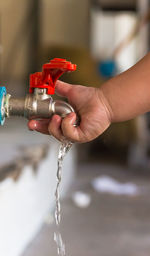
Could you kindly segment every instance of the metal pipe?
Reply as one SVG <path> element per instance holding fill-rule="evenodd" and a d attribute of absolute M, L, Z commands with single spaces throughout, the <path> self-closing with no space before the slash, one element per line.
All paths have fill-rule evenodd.
<path fill-rule="evenodd" d="M 26 98 L 14 98 L 10 97 L 9 102 L 8 116 L 22 116 L 24 117 L 25 99 Z"/>

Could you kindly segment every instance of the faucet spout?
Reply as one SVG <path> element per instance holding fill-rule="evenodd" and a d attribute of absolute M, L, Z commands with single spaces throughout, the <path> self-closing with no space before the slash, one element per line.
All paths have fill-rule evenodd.
<path fill-rule="evenodd" d="M 71 105 L 63 101 L 57 100 L 55 101 L 53 101 L 52 104 L 51 109 L 52 107 L 53 114 L 55 114 L 59 115 L 63 118 L 64 118 L 69 114 L 72 112 L 76 112 L 75 111 Z"/>

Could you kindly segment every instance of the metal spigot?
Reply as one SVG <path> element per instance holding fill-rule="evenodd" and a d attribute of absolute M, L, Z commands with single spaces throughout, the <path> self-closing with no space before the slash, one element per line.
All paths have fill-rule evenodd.
<path fill-rule="evenodd" d="M 76 71 L 76 65 L 69 62 L 64 59 L 60 59 L 56 58 L 45 64 L 44 63 L 42 72 L 38 72 L 30 75 L 30 83 L 29 94 L 24 98 L 14 98 L 10 95 L 6 93 L 6 87 L 0 87 L 0 124 L 3 125 L 6 117 L 15 116 L 20 116 L 24 117 L 28 119 L 34 119 L 51 118 L 52 115 L 57 114 L 63 118 L 71 112 L 75 112 L 71 105 L 63 101 L 58 100 L 54 101 L 51 95 L 55 94 L 55 86 L 56 82 L 61 75 L 66 72 Z"/>

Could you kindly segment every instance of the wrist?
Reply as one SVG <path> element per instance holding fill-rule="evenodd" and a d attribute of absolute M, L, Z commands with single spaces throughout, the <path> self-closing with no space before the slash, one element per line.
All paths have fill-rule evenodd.
<path fill-rule="evenodd" d="M 104 108 L 108 119 L 110 123 L 112 123 L 114 119 L 114 114 L 110 103 L 105 92 L 104 90 L 103 92 L 103 88 L 99 88 L 98 91 L 98 95 L 101 106 L 102 104 Z"/>

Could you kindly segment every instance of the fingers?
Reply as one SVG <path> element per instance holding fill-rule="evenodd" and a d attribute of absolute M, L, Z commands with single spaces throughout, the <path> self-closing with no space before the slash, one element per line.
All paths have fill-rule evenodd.
<path fill-rule="evenodd" d="M 56 139 L 61 140 L 63 136 L 61 130 L 61 117 L 57 115 L 54 115 L 50 121 L 49 119 L 43 120 L 32 120 L 28 122 L 28 128 L 33 131 L 33 130 L 41 133 L 49 135 L 49 134 L 54 136 Z"/>
<path fill-rule="evenodd" d="M 75 113 L 71 113 L 63 120 L 61 120 L 60 116 L 54 115 L 49 125 L 48 129 L 50 134 L 54 136 L 57 139 L 61 141 L 65 138 L 72 142 L 81 142 L 81 138 L 80 137 L 81 131 L 79 127 L 74 127 L 74 126 L 76 119 L 76 115 Z"/>
<path fill-rule="evenodd" d="M 60 116 L 58 115 L 54 115 L 52 118 L 50 123 L 49 124 L 48 129 L 49 133 L 55 137 L 57 139 L 61 141 L 63 139 L 63 135 L 61 129 L 61 124 L 62 120 Z"/>
<path fill-rule="evenodd" d="M 30 120 L 28 123 L 28 128 L 33 131 L 34 130 L 38 132 L 40 132 L 44 134 L 48 134 L 47 135 L 49 134 L 48 127 L 50 120 L 48 119 L 44 119 L 46 120 Z"/>
<path fill-rule="evenodd" d="M 71 113 L 65 117 L 63 121 L 59 115 L 54 115 L 51 120 L 32 120 L 28 122 L 28 126 L 30 130 L 34 130 L 38 132 L 40 132 L 44 134 L 49 134 L 54 136 L 57 140 L 61 141 L 65 138 L 72 142 L 86 142 L 86 137 L 79 126 L 77 127 L 74 126 L 74 125 L 76 121 L 76 115 L 75 113 Z"/>
<path fill-rule="evenodd" d="M 61 125 L 62 129 L 62 130 L 64 137 L 73 142 L 85 142 L 86 140 L 86 138 L 80 127 L 80 126 L 75 127 L 74 125 L 76 122 L 76 114 L 74 113 L 69 114 L 64 120 L 63 120 Z"/>
<path fill-rule="evenodd" d="M 67 97 L 69 93 L 69 92 L 73 86 L 73 85 L 63 82 L 59 80 L 60 81 L 57 81 L 55 89 L 56 89 L 56 93 L 61 96 L 63 97 Z"/>

